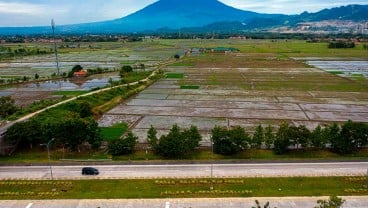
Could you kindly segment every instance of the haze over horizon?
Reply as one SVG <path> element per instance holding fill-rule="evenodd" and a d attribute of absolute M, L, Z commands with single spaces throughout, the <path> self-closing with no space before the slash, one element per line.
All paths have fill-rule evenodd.
<path fill-rule="evenodd" d="M 51 19 L 55 19 L 56 23 L 60 25 L 82 23 L 110 20 L 123 17 L 135 12 L 157 1 L 158 0 L 111 0 L 107 1 L 103 0 L 72 0 L 74 1 L 66 0 L 53 1 L 47 0 L 0 0 L 0 27 L 38 26 L 48 26 Z M 326 8 L 330 8 L 352 4 L 367 4 L 367 0 L 326 0 L 322 2 L 315 0 L 236 0 L 219 0 L 228 5 L 236 8 L 261 13 L 276 14 L 299 14 L 305 11 L 312 12 L 316 12 Z"/>

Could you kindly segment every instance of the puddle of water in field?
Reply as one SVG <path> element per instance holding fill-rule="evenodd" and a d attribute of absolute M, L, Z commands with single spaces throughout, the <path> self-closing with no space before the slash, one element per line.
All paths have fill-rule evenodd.
<path fill-rule="evenodd" d="M 44 91 L 75 90 L 83 90 L 87 91 L 98 87 L 104 87 L 110 83 L 108 82 L 110 77 L 105 77 L 107 78 L 93 79 L 71 79 L 61 80 L 45 81 L 43 82 L 26 84 L 17 86 L 16 90 L 19 91 Z M 111 77 L 114 81 L 118 81 L 120 78 L 116 76 Z M 8 89 L 7 89 L 7 91 L 12 91 Z"/>
<path fill-rule="evenodd" d="M 347 76 L 354 74 L 358 74 L 363 75 L 368 78 L 368 61 L 307 61 L 306 63 L 317 68 L 330 72 L 337 72 L 342 73 L 338 75 Z"/>
<path fill-rule="evenodd" d="M 0 92 L 0 97 L 2 97 L 5 96 L 3 97 L 11 95 L 13 93 L 9 92 Z"/>

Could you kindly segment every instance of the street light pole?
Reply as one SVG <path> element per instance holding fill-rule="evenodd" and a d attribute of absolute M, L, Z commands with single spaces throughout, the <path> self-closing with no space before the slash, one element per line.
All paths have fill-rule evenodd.
<path fill-rule="evenodd" d="M 51 143 L 51 142 L 55 140 L 55 138 L 52 138 L 46 145 L 47 149 L 48 157 L 48 161 L 51 177 L 52 182 L 53 180 L 53 175 L 50 159 L 50 152 L 49 147 Z M 46 144 L 41 144 L 41 145 L 45 145 Z"/>
<path fill-rule="evenodd" d="M 210 190 L 213 190 L 213 140 L 211 135 L 210 139 L 211 145 L 211 172 L 210 170 L 211 176 L 211 185 Z"/>

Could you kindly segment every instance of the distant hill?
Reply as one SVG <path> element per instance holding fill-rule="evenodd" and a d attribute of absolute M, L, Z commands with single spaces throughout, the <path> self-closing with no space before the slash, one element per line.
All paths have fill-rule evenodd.
<path fill-rule="evenodd" d="M 325 9 L 315 13 L 311 13 L 305 12 L 298 16 L 296 17 L 300 21 L 312 21 L 317 22 L 315 21 L 332 20 L 341 20 L 362 21 L 368 21 L 368 5 L 348 5 L 330 9 Z"/>
<path fill-rule="evenodd" d="M 264 16 L 264 14 L 260 14 L 253 12 L 240 10 L 226 5 L 216 0 L 161 0 L 135 13 L 123 18 L 110 22 L 116 24 L 129 25 L 132 30 L 153 30 L 166 27 L 173 29 L 177 29 L 185 27 L 195 27 L 204 26 L 215 22 L 236 21 L 242 21 Z M 271 17 L 275 15 L 265 15 Z"/>
<path fill-rule="evenodd" d="M 87 33 L 91 34 L 106 33 L 127 33 L 138 32 L 171 31 L 181 29 L 204 32 L 209 31 L 241 31 L 266 30 L 278 27 L 293 26 L 303 22 L 315 22 L 329 20 L 368 21 L 368 5 L 350 5 L 329 9 L 325 9 L 315 13 L 311 13 L 305 12 L 299 15 L 263 14 L 249 11 L 245 11 L 228 6 L 217 0 L 160 0 L 132 14 L 125 17 L 109 21 L 70 25 L 57 26 L 57 32 L 66 34 L 71 33 Z M 19 27 L 11 28 L 0 28 L 0 34 L 47 34 L 51 32 L 49 27 Z"/>

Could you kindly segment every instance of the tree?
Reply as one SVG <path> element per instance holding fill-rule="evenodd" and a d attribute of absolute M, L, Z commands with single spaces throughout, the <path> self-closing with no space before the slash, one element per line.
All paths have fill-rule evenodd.
<path fill-rule="evenodd" d="M 18 109 L 15 104 L 15 101 L 10 97 L 12 96 L 3 96 L 1 97 L 0 98 L 0 117 L 2 117 L 4 118 L 15 113 Z"/>
<path fill-rule="evenodd" d="M 74 72 L 78 72 L 84 69 L 83 68 L 81 65 L 75 65 L 72 69 L 71 71 L 74 73 Z"/>
<path fill-rule="evenodd" d="M 228 130 L 225 128 L 216 126 L 212 131 L 212 136 L 214 152 L 220 154 L 224 155 L 228 155 L 235 154 L 247 148 L 250 142 L 250 138 L 249 136 L 242 127 L 238 126 L 230 130 Z"/>
<path fill-rule="evenodd" d="M 265 129 L 265 144 L 268 149 L 270 149 L 272 145 L 273 145 L 275 140 L 275 136 L 273 132 L 273 129 L 271 125 L 268 125 Z"/>
<path fill-rule="evenodd" d="M 39 78 L 39 76 L 36 72 L 35 77 L 35 79 L 38 80 Z"/>
<path fill-rule="evenodd" d="M 317 208 L 338 208 L 343 207 L 341 206 L 345 203 L 345 199 L 344 201 L 343 199 L 336 196 L 330 196 L 329 200 L 318 200 L 317 203 L 318 205 L 314 207 Z"/>
<path fill-rule="evenodd" d="M 311 134 L 311 145 L 315 148 L 323 148 L 325 146 L 326 142 L 325 137 L 325 133 L 323 133 L 327 130 L 321 128 L 321 127 L 319 124 L 313 131 Z"/>
<path fill-rule="evenodd" d="M 333 140 L 331 140 L 331 144 L 333 151 L 338 152 L 336 153 L 348 154 L 352 153 L 365 146 L 368 142 L 368 127 L 366 124 L 353 122 L 352 121 L 348 121 L 342 126 L 339 137 L 338 137 Z"/>
<path fill-rule="evenodd" d="M 50 133 L 54 136 L 49 136 L 49 138 L 56 138 L 59 142 L 63 144 L 67 144 L 67 146 L 73 150 L 77 150 L 80 151 L 80 145 L 85 142 L 89 143 L 95 147 L 98 147 L 101 140 L 100 134 L 97 122 L 91 117 L 83 118 L 76 116 L 73 117 L 65 118 L 53 124 L 54 128 Z"/>
<path fill-rule="evenodd" d="M 88 101 L 84 100 L 75 100 L 77 101 L 70 102 L 66 104 L 65 105 L 65 109 L 72 112 L 78 113 L 81 118 L 84 118 L 89 117 L 93 115 L 92 108 L 92 106 Z"/>
<path fill-rule="evenodd" d="M 186 148 L 188 152 L 193 150 L 197 147 L 199 146 L 199 142 L 201 141 L 202 137 L 199 132 L 198 128 L 197 127 L 192 125 L 189 129 L 184 130 L 182 134 L 183 136 L 183 138 L 186 143 Z"/>
<path fill-rule="evenodd" d="M 157 131 L 151 124 L 151 126 L 147 133 L 147 141 L 149 145 L 152 149 L 153 151 L 157 151 L 158 140 L 157 135 Z"/>
<path fill-rule="evenodd" d="M 293 137 L 293 132 L 291 131 L 289 126 L 288 123 L 282 123 L 277 132 L 274 144 L 274 150 L 276 154 L 282 154 L 288 151 L 288 147 L 290 146 L 292 137 Z"/>
<path fill-rule="evenodd" d="M 81 118 L 84 118 L 92 116 L 92 106 L 89 102 L 85 101 L 79 101 L 78 103 L 77 101 L 78 108 L 76 109 L 79 113 Z"/>
<path fill-rule="evenodd" d="M 311 139 L 311 133 L 309 129 L 304 125 L 302 125 L 297 128 L 297 145 L 299 144 L 304 148 L 308 148 L 310 146 L 311 142 L 310 137 Z"/>
<path fill-rule="evenodd" d="M 85 131 L 86 132 L 85 141 L 89 143 L 92 147 L 94 149 L 98 149 L 101 145 L 102 140 L 101 133 L 101 129 L 98 127 L 98 123 L 91 117 L 86 117 L 88 118 L 83 118 L 85 122 L 87 122 L 86 128 Z"/>
<path fill-rule="evenodd" d="M 170 132 L 166 135 L 161 136 L 156 149 L 158 154 L 164 157 L 169 158 L 181 158 L 192 151 L 199 146 L 199 144 L 201 137 L 198 131 L 197 127 L 193 126 L 188 130 L 181 131 L 178 125 L 176 123 L 170 130 Z"/>
<path fill-rule="evenodd" d="M 174 57 L 174 58 L 178 60 L 179 58 L 180 60 L 180 55 L 179 54 L 175 54 Z"/>
<path fill-rule="evenodd" d="M 115 156 L 129 154 L 133 153 L 135 149 L 135 145 L 137 144 L 138 138 L 132 132 L 128 132 L 128 134 L 122 139 L 117 139 L 109 143 L 108 147 L 109 151 L 109 153 Z"/>
<path fill-rule="evenodd" d="M 69 79 L 70 78 L 73 77 L 75 72 L 78 72 L 84 69 L 83 68 L 81 65 L 75 65 L 72 69 L 68 74 Z"/>
<path fill-rule="evenodd" d="M 134 69 L 130 66 L 128 65 L 124 65 L 126 66 L 122 66 L 119 73 L 120 77 L 122 78 L 128 73 L 132 72 L 133 70 Z"/>
<path fill-rule="evenodd" d="M 36 121 L 32 120 L 28 120 L 30 121 L 20 122 L 15 124 L 10 127 L 7 131 L 4 138 L 6 142 L 7 142 L 12 145 L 16 145 L 18 149 L 19 148 L 24 148 L 28 147 L 32 149 L 34 145 L 36 145 L 42 143 L 43 139 L 42 138 L 42 133 L 40 130 L 40 124 Z"/>
<path fill-rule="evenodd" d="M 264 130 L 262 126 L 263 125 L 258 125 L 260 126 L 257 126 L 256 130 L 252 138 L 251 143 L 251 148 L 260 149 L 263 141 L 264 141 Z"/>

